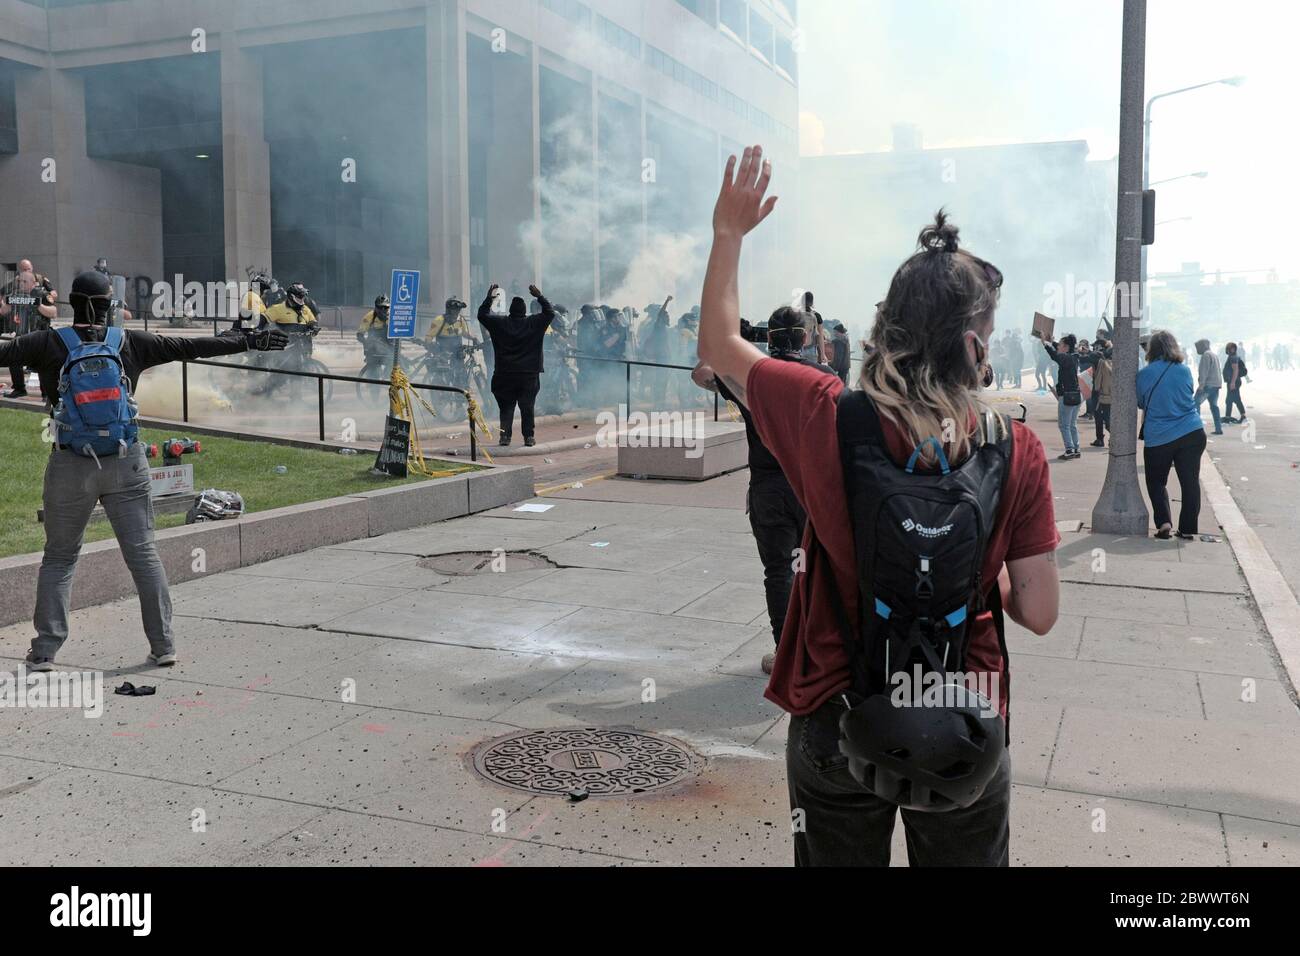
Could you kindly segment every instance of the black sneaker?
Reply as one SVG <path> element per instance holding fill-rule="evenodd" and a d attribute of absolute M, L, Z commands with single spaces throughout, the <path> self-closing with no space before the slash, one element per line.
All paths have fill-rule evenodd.
<path fill-rule="evenodd" d="M 1105 447 L 1105 443 L 1104 440 L 1096 440 L 1089 445 L 1092 447 Z"/>
<path fill-rule="evenodd" d="M 1062 461 L 1066 461 L 1073 460 L 1074 456 L 1071 452 L 1067 450 L 1067 451 L 1058 456 L 1057 460 Z"/>
<path fill-rule="evenodd" d="M 511 443 L 511 436 L 507 434 L 502 434 L 498 443 L 499 447 L 508 447 Z"/>
<path fill-rule="evenodd" d="M 9 398 L 23 398 L 28 397 L 28 392 L 24 389 L 12 389 L 4 393 L 4 397 Z"/>
<path fill-rule="evenodd" d="M 526 447 L 533 447 L 536 445 L 536 441 L 534 437 L 530 436 L 525 437 L 524 443 Z"/>

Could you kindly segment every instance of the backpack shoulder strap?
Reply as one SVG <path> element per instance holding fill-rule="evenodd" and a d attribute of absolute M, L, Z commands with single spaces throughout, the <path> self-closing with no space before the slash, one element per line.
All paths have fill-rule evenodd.
<path fill-rule="evenodd" d="M 55 330 L 59 337 L 62 341 L 69 355 L 82 344 L 82 341 L 72 327 L 61 327 Z"/>
<path fill-rule="evenodd" d="M 884 439 L 882 427 L 874 404 L 865 392 L 846 387 L 842 391 L 838 400 L 836 421 L 839 441 L 842 448 L 862 444 L 883 444 Z"/>
<path fill-rule="evenodd" d="M 104 342 L 114 353 L 120 355 L 124 341 L 124 331 L 121 327 L 111 326 L 106 330 L 106 334 Z"/>

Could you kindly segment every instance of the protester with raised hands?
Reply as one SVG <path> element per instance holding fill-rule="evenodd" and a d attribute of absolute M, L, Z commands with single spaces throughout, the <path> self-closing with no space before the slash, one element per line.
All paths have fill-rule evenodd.
<path fill-rule="evenodd" d="M 1027 427 L 995 415 L 981 403 L 1001 273 L 959 247 L 957 231 L 942 213 L 920 235 L 921 248 L 899 267 L 880 305 L 857 391 L 813 368 L 769 358 L 740 336 L 738 271 L 744 237 L 770 215 L 778 200 L 766 195 L 773 171 L 757 146 L 727 164 L 713 219 L 714 237 L 702 298 L 699 357 L 750 410 L 758 433 L 780 464 L 808 518 L 797 577 L 766 697 L 791 714 L 786 753 L 791 808 L 803 819 L 793 838 L 799 865 L 888 865 L 893 822 L 901 809 L 913 865 L 1008 865 L 1010 764 L 1001 727 L 1008 714 L 1007 662 L 1000 612 L 1038 635 L 1056 623 L 1059 587 L 1054 552 L 1058 541 L 1047 465 L 1041 443 Z M 980 507 L 991 519 L 965 570 L 979 569 L 973 583 L 964 577 L 958 606 L 942 618 L 922 617 L 917 602 L 958 571 L 933 557 L 935 540 L 956 530 L 910 519 L 872 527 L 861 519 L 878 503 L 878 478 L 905 492 L 927 483 L 942 491 L 966 477 L 982 478 Z M 880 648 L 897 646 L 899 625 L 910 626 L 933 660 L 936 637 L 951 636 L 963 650 L 944 660 L 984 682 L 1001 678 L 992 700 L 963 690 L 954 706 L 912 710 L 892 705 L 879 682 Z M 916 594 L 886 591 L 887 583 L 916 577 Z"/>

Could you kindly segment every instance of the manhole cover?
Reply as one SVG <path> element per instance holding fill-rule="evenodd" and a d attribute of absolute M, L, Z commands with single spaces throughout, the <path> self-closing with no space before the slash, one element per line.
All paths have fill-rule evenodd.
<path fill-rule="evenodd" d="M 506 573 L 527 570 L 551 568 L 555 566 L 542 556 L 520 552 L 469 551 L 435 555 L 417 562 L 419 567 L 454 576 L 463 576 L 490 573 Z"/>
<path fill-rule="evenodd" d="M 522 732 L 482 744 L 474 753 L 474 767 L 482 776 L 494 782 L 520 791 L 563 795 L 579 787 L 591 796 L 627 796 L 661 790 L 682 780 L 696 771 L 696 758 L 680 744 L 663 737 L 634 731 L 593 728 L 571 728 Z"/>

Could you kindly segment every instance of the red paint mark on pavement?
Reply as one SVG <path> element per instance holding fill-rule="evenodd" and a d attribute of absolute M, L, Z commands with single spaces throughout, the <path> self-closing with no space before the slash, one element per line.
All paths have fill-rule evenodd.
<path fill-rule="evenodd" d="M 502 845 L 496 852 L 474 864 L 473 867 L 499 867 L 507 865 L 503 862 L 502 857 L 514 848 L 511 841 Z M 547 811 L 536 819 L 524 830 L 518 835 L 522 838 L 527 838 L 541 826 L 551 815 L 551 811 Z"/>
<path fill-rule="evenodd" d="M 367 732 L 380 734 L 388 732 L 388 726 L 380 724 L 365 724 L 362 729 Z"/>

